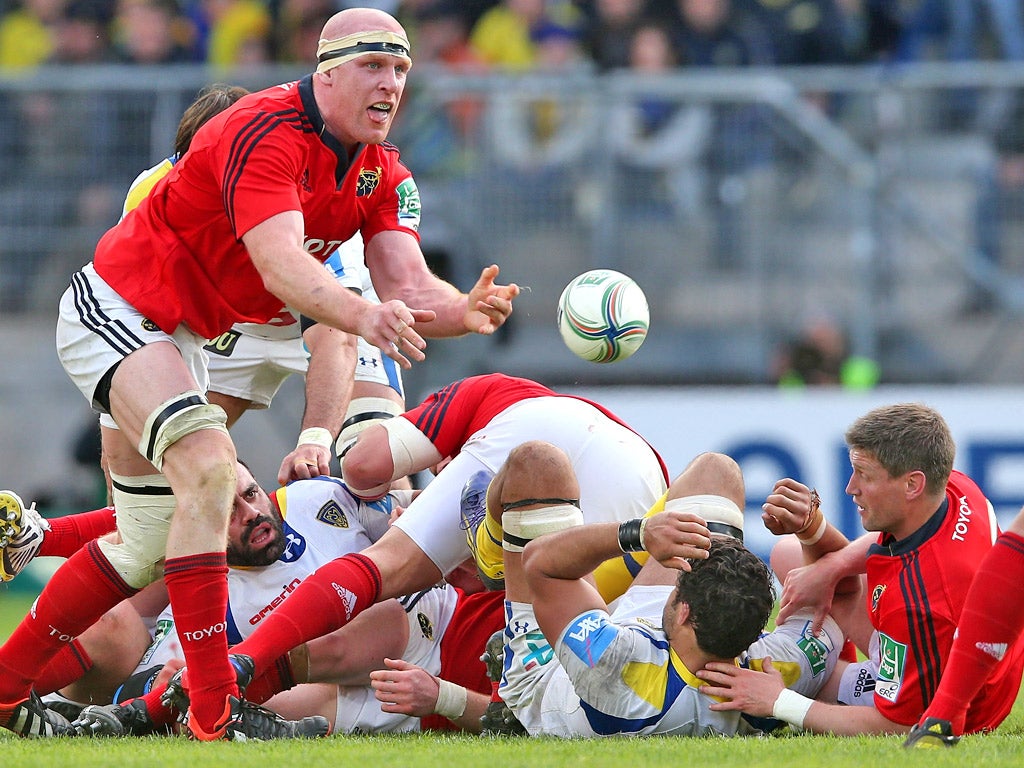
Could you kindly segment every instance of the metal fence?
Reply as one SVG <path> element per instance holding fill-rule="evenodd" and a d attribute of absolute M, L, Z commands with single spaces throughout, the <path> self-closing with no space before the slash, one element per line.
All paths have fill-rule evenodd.
<path fill-rule="evenodd" d="M 498 263 L 503 277 L 526 287 L 510 326 L 497 338 L 438 345 L 440 363 L 428 374 L 441 381 L 485 369 L 506 368 L 554 382 L 766 382 L 774 350 L 813 315 L 827 313 L 849 331 L 855 351 L 880 361 L 884 381 L 1016 382 L 1024 373 L 1024 341 L 1016 331 L 1023 304 L 1024 175 L 1014 178 L 1016 154 L 1024 155 L 1020 106 L 1024 96 L 1024 67 L 980 64 L 902 68 L 684 71 L 664 78 L 582 72 L 461 77 L 424 67 L 415 69 L 392 137 L 419 181 L 423 197 L 425 251 L 434 267 L 465 289 L 485 263 Z M 179 116 L 200 87 L 215 80 L 259 88 L 298 77 L 303 72 L 270 68 L 233 74 L 198 68 L 97 68 L 44 70 L 16 77 L 0 75 L 0 314 L 52 313 L 70 272 L 86 261 L 98 236 L 117 219 L 124 191 L 136 173 L 169 154 Z M 598 265 L 629 272 L 647 292 L 652 308 L 652 331 L 644 348 L 627 364 L 597 367 L 576 362 L 561 346 L 554 328 L 554 304 L 563 285 L 575 274 Z"/>

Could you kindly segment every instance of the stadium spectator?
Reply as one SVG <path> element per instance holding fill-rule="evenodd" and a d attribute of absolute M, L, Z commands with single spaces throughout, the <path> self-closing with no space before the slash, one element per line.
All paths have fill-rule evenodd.
<path fill-rule="evenodd" d="M 470 42 L 477 54 L 488 66 L 514 70 L 526 70 L 532 67 L 537 57 L 532 38 L 532 30 L 544 20 L 545 0 L 502 0 L 481 15 L 470 31 Z"/>
<path fill-rule="evenodd" d="M 1022 128 L 1024 116 L 1024 88 L 1005 92 L 1010 102 L 1005 114 L 988 129 L 994 153 L 993 161 L 982 164 L 978 170 L 979 190 L 973 213 L 974 246 L 979 259 L 977 266 L 985 272 L 970 287 L 962 308 L 963 313 L 970 316 L 988 316 L 998 311 L 1002 303 L 999 290 L 1000 281 L 1008 259 L 1008 233 L 1011 223 L 1017 219 L 1024 208 L 1024 132 Z"/>
<path fill-rule="evenodd" d="M 747 15 L 763 37 L 772 64 L 784 66 L 841 64 L 846 62 L 842 21 L 836 0 L 735 0 L 738 14 Z"/>
<path fill-rule="evenodd" d="M 646 0 L 596 0 L 586 5 L 582 40 L 584 48 L 599 72 L 629 68 L 633 59 L 635 35 L 637 28 L 646 22 L 650 23 L 646 16 Z"/>
<path fill-rule="evenodd" d="M 246 65 L 267 63 L 271 56 L 271 42 L 272 16 L 266 4 L 257 0 L 203 0 L 196 5 L 202 15 L 202 28 L 206 29 L 205 48 L 202 53 L 204 61 L 214 67 L 227 70 Z"/>
<path fill-rule="evenodd" d="M 863 662 L 840 663 L 820 700 L 784 693 L 778 671 L 733 670 L 717 663 L 698 673 L 708 694 L 728 699 L 711 709 L 743 711 L 754 716 L 775 716 L 807 731 L 843 735 L 907 732 L 920 718 L 934 696 L 963 612 L 966 593 L 979 563 L 991 550 L 998 531 L 990 503 L 971 478 L 953 469 L 955 445 L 947 425 L 938 412 L 921 404 L 909 403 L 877 407 L 855 421 L 845 435 L 853 470 L 846 490 L 857 505 L 864 529 L 874 532 L 851 543 L 822 515 L 816 496 L 803 484 L 789 479 L 778 482 L 761 518 L 774 535 L 796 533 L 778 542 L 771 558 L 785 584 L 778 619 L 784 622 L 796 609 L 813 608 L 817 622 L 829 612 L 867 657 Z M 1024 665 L 1024 641 L 1008 646 L 1003 664 L 970 699 L 967 732 L 993 729 L 1007 716 L 1016 698 Z"/>
<path fill-rule="evenodd" d="M 636 216 L 663 216 L 667 214 L 683 218 L 696 214 L 700 207 L 702 171 L 700 161 L 711 139 L 712 112 L 707 106 L 686 104 L 656 95 L 645 94 L 616 100 L 608 119 L 608 135 L 624 182 L 616 189 L 617 205 Z M 670 37 L 664 26 L 656 23 L 642 23 L 634 30 L 629 51 L 629 73 L 636 76 L 638 86 L 643 87 L 643 78 L 669 74 L 678 66 Z"/>
<path fill-rule="evenodd" d="M 706 177 L 705 188 L 702 197 L 714 217 L 715 228 L 712 244 L 712 262 L 718 269 L 732 269 L 744 263 L 743 213 L 748 202 L 755 173 L 763 167 L 773 152 L 772 139 L 767 126 L 765 110 L 757 105 L 724 103 L 713 105 L 713 123 L 703 160 Z M 681 66 L 703 68 L 740 68 L 771 63 L 762 41 L 751 34 L 751 29 L 734 13 L 733 0 L 676 0 L 676 13 L 671 28 Z"/>
<path fill-rule="evenodd" d="M 453 174 L 464 174 L 474 165 L 479 143 L 478 134 L 484 108 L 483 98 L 476 95 L 468 95 L 438 104 L 435 96 L 418 88 L 415 76 L 406 93 L 407 106 L 397 120 L 394 130 L 395 141 L 402 147 L 404 160 L 417 176 L 449 178 Z M 481 74 L 485 69 L 484 63 L 468 40 L 468 18 L 460 3 L 453 0 L 425 0 L 410 12 L 413 43 L 417 51 L 418 66 L 442 68 L 447 73 L 464 75 Z"/>
<path fill-rule="evenodd" d="M 896 56 L 902 29 L 899 15 L 900 7 L 885 0 L 836 0 L 835 4 L 840 16 L 842 35 L 842 44 L 845 60 L 852 64 L 869 63 L 892 60 Z"/>
<path fill-rule="evenodd" d="M 117 59 L 121 64 L 146 65 L 185 63 L 192 60 L 189 50 L 192 34 L 191 26 L 182 14 L 174 0 L 118 0 L 117 13 L 112 23 L 115 31 L 113 46 Z"/>
<path fill-rule="evenodd" d="M 619 520 L 644 513 L 666 489 L 666 471 L 656 452 L 639 436 L 599 406 L 579 398 L 561 395 L 535 382 L 495 373 L 454 382 L 402 416 L 366 429 L 341 464 L 347 487 L 366 500 L 382 496 L 393 480 L 451 459 L 379 541 L 361 553 L 341 558 L 316 570 L 236 651 L 252 658 L 259 673 L 285 651 L 343 626 L 367 606 L 384 599 L 429 587 L 473 553 L 487 585 L 499 587 L 503 573 L 500 529 L 481 506 L 482 489 L 513 447 L 527 438 L 546 439 L 572 454 L 583 489 L 582 506 L 590 520 Z M 464 494 L 462 517 L 451 500 Z M 337 598 L 345 593 L 344 606 Z"/>
<path fill-rule="evenodd" d="M 53 54 L 56 47 L 56 28 L 63 12 L 66 0 L 22 0 L 6 10 L 0 19 L 0 69 L 30 69 L 45 63 Z"/>
<path fill-rule="evenodd" d="M 851 389 L 870 389 L 878 383 L 879 373 L 877 364 L 867 358 L 852 353 L 847 333 L 837 321 L 826 313 L 815 313 L 808 318 L 799 334 L 780 347 L 772 364 L 772 381 L 782 388 L 799 388 L 809 386 L 841 386 Z"/>
<path fill-rule="evenodd" d="M 295 83 L 265 90 L 219 114 L 199 129 L 187 154 L 141 204 L 100 240 L 94 262 L 75 275 L 63 301 L 58 333 L 61 360 L 89 403 L 113 416 L 121 431 L 104 430 L 104 447 L 112 477 L 121 545 L 91 544 L 67 561 L 50 580 L 33 609 L 0 650 L 0 724 L 23 735 L 47 736 L 68 726 L 42 711 L 30 689 L 34 679 L 64 644 L 62 636 L 76 636 L 115 604 L 163 574 L 193 674 L 188 729 L 198 739 L 230 739 L 249 722 L 250 711 L 239 697 L 222 626 L 227 597 L 225 533 L 235 486 L 235 455 L 222 410 L 206 403 L 202 344 L 240 320 L 268 321 L 286 304 L 328 325 L 363 336 L 405 367 L 425 358 L 421 334 L 445 336 L 493 332 L 508 316 L 518 287 L 496 285 L 497 267 L 487 267 L 468 296 L 429 273 L 415 235 L 421 207 L 413 180 L 384 142 L 411 63 L 405 32 L 391 16 L 373 10 L 354 9 L 335 14 L 324 28 L 316 72 Z M 390 299 L 377 307 L 338 286 L 318 262 L 361 229 L 366 239 L 366 259 L 376 287 Z M 251 117 L 280 110 L 296 115 L 296 122 L 281 121 L 254 137 L 229 180 L 220 177 Z M 335 170 L 351 154 L 364 171 L 347 174 L 339 191 Z M 112 340 L 104 331 L 121 327 L 115 316 L 134 330 Z M 95 327 L 97 305 L 113 326 Z M 131 522 L 143 509 L 152 529 Z M 202 253 L 202 269 L 190 254 Z"/>
<path fill-rule="evenodd" d="M 0 226 L 7 232 L 0 246 L 0 303 L 9 311 L 20 311 L 33 305 L 39 278 L 53 261 L 86 258 L 98 238 L 116 216 L 120 165 L 118 159 L 124 148 L 117 128 L 116 98 L 102 91 L 64 90 L 41 87 L 10 94 L 5 104 L 4 149 L 10 164 L 0 183 Z M 47 31 L 55 45 L 42 63 L 61 67 L 105 63 L 111 59 L 105 30 L 110 10 L 99 0 L 71 0 Z"/>
<path fill-rule="evenodd" d="M 578 27 L 543 19 L 530 32 L 533 52 L 532 68 L 517 73 L 530 84 L 521 88 L 494 89 L 490 94 L 485 115 L 485 136 L 490 145 L 487 155 L 494 164 L 489 170 L 490 178 L 501 179 L 501 188 L 485 195 L 487 199 L 540 223 L 586 202 L 592 165 L 583 161 L 599 137 L 598 105 L 593 93 L 574 86 L 574 78 L 588 77 L 592 66 L 581 46 Z"/>
<path fill-rule="evenodd" d="M 491 485 L 489 507 L 503 509 L 507 604 L 500 695 L 529 735 L 569 737 L 667 734 L 683 736 L 746 735 L 760 731 L 737 712 L 712 712 L 713 699 L 700 693 L 694 673 L 712 661 L 760 665 L 765 654 L 784 661 L 791 686 L 814 696 L 835 666 L 842 635 L 833 621 L 819 640 L 808 635 L 805 621 L 792 619 L 768 636 L 761 635 L 775 602 L 771 574 L 762 562 L 741 544 L 744 483 L 737 463 L 723 454 L 703 453 L 675 478 L 663 500 L 642 519 L 581 525 L 580 492 L 569 457 L 550 444 L 534 440 L 515 448 Z M 650 555 L 613 611 L 586 577 L 605 561 L 619 558 L 623 551 Z M 655 671 L 639 677 L 631 672 L 639 667 Z"/>

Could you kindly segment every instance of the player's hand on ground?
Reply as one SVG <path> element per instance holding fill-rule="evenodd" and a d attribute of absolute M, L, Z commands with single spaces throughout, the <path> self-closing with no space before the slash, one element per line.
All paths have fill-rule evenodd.
<path fill-rule="evenodd" d="M 278 478 L 279 484 L 283 486 L 292 481 L 308 479 L 322 475 L 330 475 L 331 448 L 312 443 L 302 443 L 284 458 L 279 469 Z"/>
<path fill-rule="evenodd" d="M 437 703 L 439 688 L 438 681 L 424 669 L 400 659 L 395 660 L 384 658 L 385 669 L 370 672 L 371 686 L 374 690 L 376 699 L 381 702 L 381 709 L 385 712 L 402 714 L 415 717 L 425 717 L 433 714 Z"/>
<path fill-rule="evenodd" d="M 391 300 L 375 306 L 365 315 L 359 334 L 368 342 L 381 349 L 384 354 L 395 361 L 404 369 L 411 369 L 411 361 L 422 362 L 425 358 L 426 342 L 414 328 L 417 322 L 430 322 L 436 318 L 436 313 L 431 310 L 410 309 L 400 300 Z"/>
<path fill-rule="evenodd" d="M 763 671 L 742 668 L 730 663 L 712 662 L 696 672 L 696 676 L 705 682 L 700 687 L 700 693 L 723 699 L 710 705 L 710 709 L 717 711 L 738 710 L 756 717 L 772 717 L 774 704 L 785 685 L 780 672 L 773 667 L 770 657 L 765 656 L 763 660 Z"/>
<path fill-rule="evenodd" d="M 665 511 L 647 518 L 643 533 L 643 541 L 648 552 L 664 566 L 686 571 L 691 571 L 690 559 L 707 559 L 711 542 L 710 535 L 705 522 L 701 517 L 690 512 L 674 511 Z"/>
<path fill-rule="evenodd" d="M 791 534 L 803 529 L 812 510 L 812 505 L 818 503 L 817 494 L 805 485 L 790 478 L 785 478 L 776 482 L 762 507 L 762 520 L 766 528 L 775 535 Z"/>
<path fill-rule="evenodd" d="M 795 568 L 789 571 L 784 582 L 776 623 L 781 624 L 794 614 L 802 610 L 809 610 L 813 612 L 812 632 L 816 636 L 820 634 L 824 620 L 831 610 L 837 581 L 828 570 L 827 563 L 823 564 L 823 559 L 809 565 Z"/>
<path fill-rule="evenodd" d="M 491 334 L 505 323 L 513 309 L 513 300 L 521 293 L 517 284 L 501 285 L 494 282 L 499 273 L 498 265 L 491 265 L 483 269 L 480 278 L 468 294 L 467 309 L 464 322 L 468 331 L 486 335 Z"/>

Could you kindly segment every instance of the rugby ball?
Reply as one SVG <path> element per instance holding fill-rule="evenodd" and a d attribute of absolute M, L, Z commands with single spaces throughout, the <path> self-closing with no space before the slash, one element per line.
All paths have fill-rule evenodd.
<path fill-rule="evenodd" d="M 565 345 L 581 359 L 598 363 L 609 363 L 626 359 L 635 353 L 645 340 L 649 325 L 649 309 L 645 294 L 633 279 L 619 272 L 608 269 L 594 269 L 577 276 L 562 290 L 557 309 L 557 325 Z"/>

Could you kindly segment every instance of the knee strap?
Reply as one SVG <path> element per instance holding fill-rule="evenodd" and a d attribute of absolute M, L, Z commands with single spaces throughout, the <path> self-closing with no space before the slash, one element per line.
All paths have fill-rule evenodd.
<path fill-rule="evenodd" d="M 368 397 L 354 399 L 350 402 L 342 428 L 335 445 L 336 454 L 340 460 L 355 442 L 361 432 L 373 425 L 391 419 L 404 411 L 399 404 L 386 398 Z"/>
<path fill-rule="evenodd" d="M 176 501 L 168 482 L 162 475 L 128 477 L 112 474 L 111 479 L 113 500 L 116 511 L 120 543 L 112 543 L 104 539 L 99 540 L 100 549 L 127 584 L 140 589 L 161 576 L 168 532 L 175 509 Z"/>
<path fill-rule="evenodd" d="M 145 422 L 138 448 L 140 453 L 152 463 L 158 470 L 162 470 L 163 456 L 168 447 L 186 435 L 205 429 L 211 429 L 227 433 L 226 422 L 226 414 L 220 406 L 210 404 L 201 392 L 194 391 L 181 394 L 164 402 L 151 413 Z"/>
<path fill-rule="evenodd" d="M 723 496 L 710 494 L 700 494 L 674 498 L 665 502 L 665 511 L 676 511 L 691 512 L 698 515 L 704 519 L 709 530 L 713 533 L 719 533 L 735 537 L 742 542 L 743 538 L 744 519 L 743 513 L 733 501 Z"/>

